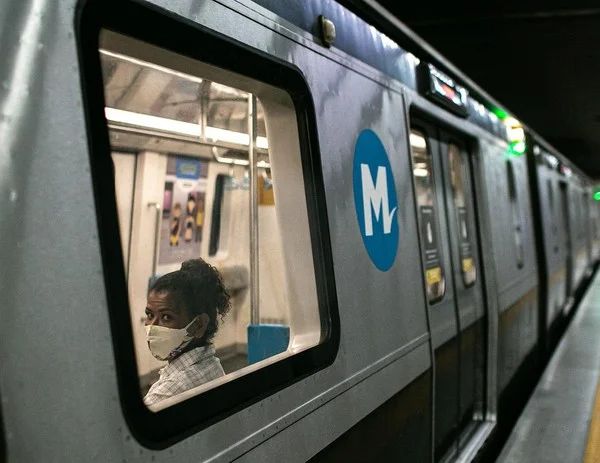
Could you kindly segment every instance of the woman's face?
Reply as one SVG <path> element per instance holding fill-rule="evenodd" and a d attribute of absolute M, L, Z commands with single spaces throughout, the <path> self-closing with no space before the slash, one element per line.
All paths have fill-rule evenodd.
<path fill-rule="evenodd" d="M 177 310 L 171 303 L 166 292 L 159 292 L 151 291 L 148 296 L 145 312 L 146 317 L 145 321 L 145 325 L 154 325 L 163 326 L 168 328 L 179 329 L 186 327 L 191 322 L 192 318 L 187 312 L 187 310 Z"/>

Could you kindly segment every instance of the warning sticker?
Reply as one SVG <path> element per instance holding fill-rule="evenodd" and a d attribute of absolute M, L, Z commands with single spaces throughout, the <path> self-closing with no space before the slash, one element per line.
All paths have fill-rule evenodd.
<path fill-rule="evenodd" d="M 427 269 L 425 273 L 426 277 L 426 281 L 428 285 L 432 285 L 438 283 L 442 280 L 442 276 L 441 267 L 433 267 L 435 268 Z"/>
<path fill-rule="evenodd" d="M 436 267 L 440 268 L 440 256 L 437 239 L 438 236 L 436 227 L 435 212 L 433 206 L 420 206 L 421 226 L 421 236 L 424 250 L 425 268 L 430 269 Z"/>
<path fill-rule="evenodd" d="M 457 210 L 457 214 L 459 237 L 459 250 L 461 261 L 461 268 L 465 285 L 470 285 L 475 281 L 476 275 L 471 238 L 468 225 L 468 215 L 466 207 L 459 207 Z"/>

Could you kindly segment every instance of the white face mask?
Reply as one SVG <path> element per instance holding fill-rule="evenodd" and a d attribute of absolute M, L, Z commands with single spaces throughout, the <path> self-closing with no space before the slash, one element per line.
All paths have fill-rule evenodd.
<path fill-rule="evenodd" d="M 146 326 L 147 340 L 148 346 L 154 357 L 160 360 L 167 360 L 175 353 L 174 351 L 181 349 L 188 345 L 194 338 L 188 331 L 191 326 L 199 320 L 196 316 L 186 327 L 179 329 L 170 328 L 157 325 L 150 325 Z"/>

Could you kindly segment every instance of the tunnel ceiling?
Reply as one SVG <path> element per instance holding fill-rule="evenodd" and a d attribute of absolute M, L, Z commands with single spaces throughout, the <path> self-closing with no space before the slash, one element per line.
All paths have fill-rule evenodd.
<path fill-rule="evenodd" d="M 520 119 L 544 137 L 590 176 L 600 180 L 600 3 L 579 1 L 510 3 L 504 2 L 435 2 L 399 2 L 395 0 L 379 0 L 380 4 L 406 24 Z"/>

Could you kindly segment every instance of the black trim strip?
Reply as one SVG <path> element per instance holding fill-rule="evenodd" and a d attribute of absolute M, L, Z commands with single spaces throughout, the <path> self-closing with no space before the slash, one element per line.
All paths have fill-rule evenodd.
<path fill-rule="evenodd" d="M 0 393 L 0 463 L 3 463 L 7 461 L 7 448 L 5 438 L 5 432 L 2 413 L 2 408 L 1 391 Z"/>
<path fill-rule="evenodd" d="M 341 435 L 309 460 L 309 463 L 375 461 L 401 461 L 424 462 L 431 461 L 431 450 L 430 446 L 432 409 L 431 404 L 432 393 L 431 388 L 432 370 L 428 369 L 390 398 Z"/>
<path fill-rule="evenodd" d="M 130 0 L 90 0 L 79 3 L 75 20 L 92 176 L 108 306 L 122 408 L 132 434 L 147 448 L 162 449 L 330 365 L 337 355 L 340 329 L 330 239 L 313 100 L 307 83 L 298 68 L 160 8 Z M 322 330 L 321 344 L 185 401 L 155 413 L 146 408 L 140 395 L 122 254 L 117 218 L 113 166 L 111 161 L 109 136 L 104 113 L 104 93 L 98 48 L 100 29 L 107 29 L 286 90 L 290 95 L 296 108 L 301 152 Z"/>
<path fill-rule="evenodd" d="M 224 188 L 228 177 L 224 174 L 218 174 L 216 178 L 215 187 L 215 191 L 213 203 L 210 234 L 209 245 L 209 256 L 214 256 L 217 252 L 219 248 L 220 242 L 221 224 L 222 204 L 224 193 Z"/>
<path fill-rule="evenodd" d="M 535 155 L 532 148 L 535 144 L 535 140 L 530 133 L 526 132 L 526 145 L 528 149 L 526 153 L 527 175 L 529 186 L 529 191 L 531 206 L 538 276 L 538 336 L 539 352 L 542 356 L 550 354 L 550 345 L 549 330 L 547 330 L 548 313 L 548 309 L 547 305 L 549 292 L 548 279 L 548 262 L 545 248 L 546 238 L 543 223 L 543 219 L 540 192 L 541 186 L 539 183 L 540 179 Z"/>

